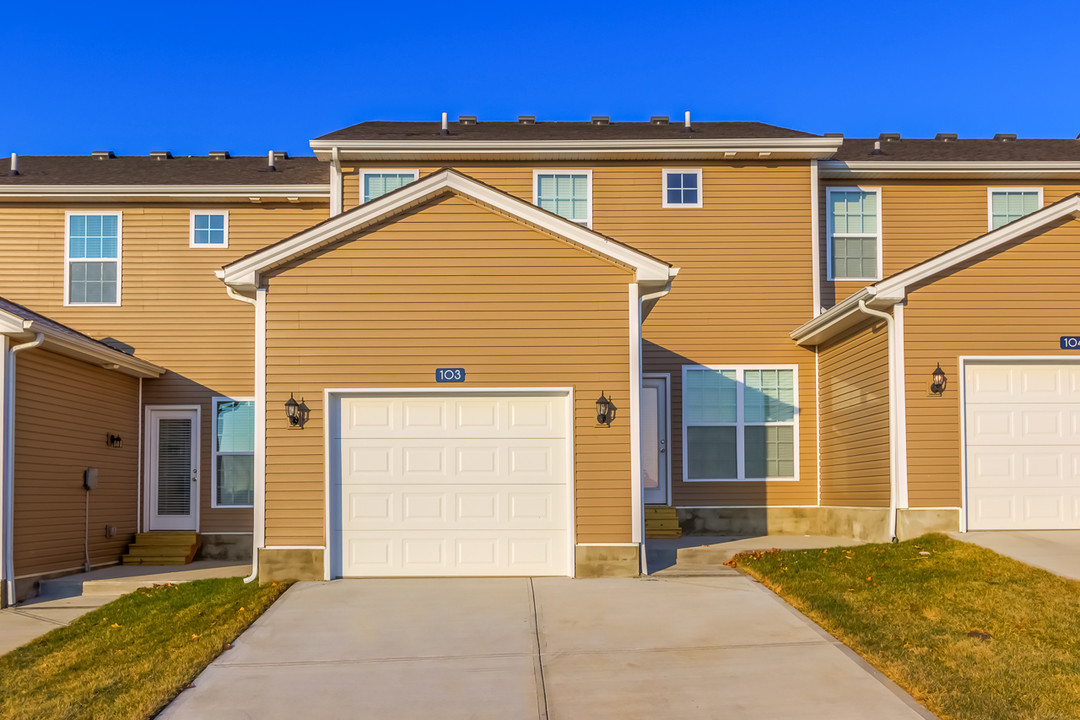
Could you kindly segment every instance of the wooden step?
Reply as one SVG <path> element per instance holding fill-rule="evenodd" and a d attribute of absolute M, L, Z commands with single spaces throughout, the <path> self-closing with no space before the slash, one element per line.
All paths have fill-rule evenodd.
<path fill-rule="evenodd" d="M 678 521 L 676 509 L 670 506 L 648 505 L 645 508 L 645 539 L 680 538 L 682 535 Z"/>
<path fill-rule="evenodd" d="M 194 558 L 200 546 L 200 538 L 197 532 L 186 531 L 156 531 L 136 534 L 135 542 L 129 545 L 128 551 L 122 558 L 123 564 L 156 565 L 181 565 L 190 563 Z"/>

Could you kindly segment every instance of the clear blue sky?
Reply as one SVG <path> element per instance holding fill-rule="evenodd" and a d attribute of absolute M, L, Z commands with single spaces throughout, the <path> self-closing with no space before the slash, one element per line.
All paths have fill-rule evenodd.
<path fill-rule="evenodd" d="M 237 154 L 263 154 L 270 148 L 308 155 L 310 138 L 364 120 L 437 120 L 442 111 L 496 121 L 533 113 L 541 120 L 586 120 L 592 115 L 610 115 L 616 122 L 691 111 L 697 120 L 757 120 L 812 132 L 872 136 L 885 131 L 920 137 L 948 131 L 972 138 L 1013 131 L 1023 137 L 1075 137 L 1080 130 L 1080 97 L 1073 80 L 1080 56 L 1074 5 L 1062 2 L 1024 8 L 1013 2 L 839 3 L 751 2 L 520 2 L 390 2 L 90 2 L 11 0 L 0 14 L 0 154 L 83 154 L 99 148 L 134 155 L 160 149 L 191 155 L 222 148 Z"/>

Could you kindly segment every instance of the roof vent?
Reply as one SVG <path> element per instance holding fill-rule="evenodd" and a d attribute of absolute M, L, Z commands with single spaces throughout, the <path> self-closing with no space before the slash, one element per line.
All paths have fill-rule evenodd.
<path fill-rule="evenodd" d="M 108 159 L 115 158 L 115 153 L 112 151 L 92 151 L 91 156 L 94 158 L 103 160 Z"/>
<path fill-rule="evenodd" d="M 268 163 L 267 170 L 272 172 L 276 171 L 275 160 L 276 160 L 274 151 L 268 151 L 267 157 Z"/>
<path fill-rule="evenodd" d="M 871 150 L 871 155 L 880 155 L 884 154 L 881 148 L 881 140 L 874 140 L 874 147 L 872 151 Z"/>
<path fill-rule="evenodd" d="M 998 141 L 1013 141 L 1017 139 L 1017 135 L 1013 133 L 999 133 L 994 135 L 993 140 Z"/>
<path fill-rule="evenodd" d="M 651 116 L 649 122 L 650 124 L 659 125 L 664 125 L 669 124 L 669 116 Z"/>
<path fill-rule="evenodd" d="M 829 138 L 843 138 L 845 134 L 841 133 L 831 132 L 833 133 L 826 132 L 828 133 L 824 133 L 824 137 Z"/>
<path fill-rule="evenodd" d="M 288 153 L 284 151 L 273 151 L 273 153 L 275 160 L 283 160 L 289 158 Z"/>
<path fill-rule="evenodd" d="M 441 112 L 441 127 L 440 134 L 445 136 L 450 134 L 448 127 L 448 114 L 445 112 Z"/>
<path fill-rule="evenodd" d="M 464 125 L 477 125 L 477 116 L 467 116 L 461 115 L 458 120 L 459 124 Z"/>
<path fill-rule="evenodd" d="M 536 124 L 536 116 L 532 115 L 519 115 L 517 120 L 519 124 Z"/>
<path fill-rule="evenodd" d="M 20 174 L 18 170 L 18 154 L 12 151 L 11 156 L 9 174 L 11 176 L 16 176 Z"/>
<path fill-rule="evenodd" d="M 231 156 L 228 151 L 210 151 L 208 156 L 212 159 L 216 160 L 220 160 L 229 159 Z"/>
<path fill-rule="evenodd" d="M 592 116 L 590 122 L 595 125 L 610 125 L 610 116 Z"/>
<path fill-rule="evenodd" d="M 157 160 L 161 160 L 172 159 L 172 154 L 168 151 L 153 151 L 149 153 L 151 158 Z"/>
<path fill-rule="evenodd" d="M 936 133 L 934 140 L 943 142 L 954 141 L 958 140 L 958 135 L 955 133 Z"/>
<path fill-rule="evenodd" d="M 684 116 L 684 132 L 693 132 L 691 121 L 690 111 L 685 111 Z"/>
<path fill-rule="evenodd" d="M 901 133 L 881 133 L 878 140 L 885 142 L 893 142 L 900 141 L 901 137 Z"/>

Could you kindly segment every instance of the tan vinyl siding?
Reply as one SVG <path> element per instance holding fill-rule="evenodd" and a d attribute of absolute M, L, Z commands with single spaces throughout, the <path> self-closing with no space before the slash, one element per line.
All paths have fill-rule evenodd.
<path fill-rule="evenodd" d="M 593 182 L 593 229 L 681 268 L 670 294 L 661 299 L 643 326 L 645 372 L 671 373 L 671 438 L 673 502 L 681 506 L 742 505 L 816 505 L 815 377 L 813 352 L 795 345 L 787 334 L 812 317 L 811 220 L 812 195 L 808 162 L 745 163 L 624 161 L 599 163 L 503 162 L 461 164 L 454 169 L 532 203 L 534 169 L 592 169 Z M 681 373 L 683 365 L 715 365 L 797 365 L 799 393 L 800 481 L 701 483 L 682 483 Z M 703 170 L 702 209 L 662 208 L 662 170 L 682 168 Z M 345 174 L 346 209 L 356 203 L 359 174 L 354 167 Z M 421 177 L 438 168 L 420 166 Z M 390 168 L 393 164 L 373 163 L 372 168 Z M 417 165 L 401 164 L 402 168 L 417 169 Z"/>
<path fill-rule="evenodd" d="M 201 532 L 251 531 L 251 509 L 211 509 L 211 399 L 215 396 L 249 397 L 254 395 L 254 307 L 229 298 L 213 271 L 227 263 L 327 218 L 325 204 L 268 204 L 263 205 L 241 204 L 132 206 L 119 204 L 43 205 L 4 208 L 0 213 L 0 250 L 5 260 L 0 266 L 0 294 L 96 338 L 113 337 L 134 347 L 136 355 L 170 370 L 160 379 L 145 382 L 144 403 L 160 405 L 201 405 L 202 422 Z M 118 307 L 64 307 L 65 210 L 122 210 L 122 305 Z M 229 248 L 189 248 L 190 210 L 229 210 Z"/>
<path fill-rule="evenodd" d="M 870 322 L 819 348 L 821 435 L 821 504 L 828 506 L 882 507 L 889 506 L 890 469 L 889 456 L 889 420 L 888 333 L 884 322 Z"/>
<path fill-rule="evenodd" d="M 86 495 L 82 483 L 83 470 L 91 466 L 99 469 L 99 486 L 89 494 L 89 543 L 91 564 L 117 563 L 136 530 L 138 487 L 138 379 L 39 349 L 18 352 L 16 363 L 14 550 L 15 575 L 20 577 L 82 568 L 84 561 Z M 105 445 L 107 432 L 123 437 L 123 447 L 118 449 Z M 116 525 L 116 536 L 107 539 L 105 526 Z"/>
<path fill-rule="evenodd" d="M 574 387 L 576 542 L 628 542 L 631 522 L 629 408 L 629 285 L 634 273 L 453 195 L 427 204 L 394 221 L 279 270 L 270 277 L 267 298 L 267 448 L 266 539 L 267 545 L 324 545 L 325 486 L 323 397 L 325 388 L 433 388 L 436 367 L 465 367 L 469 387 Z M 594 401 L 604 390 L 625 414 L 609 428 L 596 426 Z M 283 406 L 292 392 L 310 408 L 310 420 L 302 430 L 288 429 Z"/>
<path fill-rule="evenodd" d="M 823 181 L 819 198 L 821 251 L 822 304 L 830 307 L 870 283 L 864 282 L 842 282 L 830 283 L 826 281 L 827 235 L 827 212 L 825 187 L 849 187 L 880 188 L 882 203 L 883 272 L 887 277 L 988 232 L 988 188 L 1043 188 L 1045 206 L 1080 190 L 1080 181 L 1000 180 L 868 180 L 858 183 L 835 180 Z"/>

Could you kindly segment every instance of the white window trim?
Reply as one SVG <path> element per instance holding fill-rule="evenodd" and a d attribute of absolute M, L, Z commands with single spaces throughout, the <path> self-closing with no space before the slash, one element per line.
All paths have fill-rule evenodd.
<path fill-rule="evenodd" d="M 63 306 L 68 307 L 117 307 L 122 305 L 122 243 L 123 236 L 122 223 L 122 211 L 66 211 L 64 222 L 64 299 Z M 72 216 L 114 216 L 117 220 L 117 256 L 115 261 L 117 265 L 116 280 L 116 302 L 104 303 L 70 302 L 70 268 L 73 260 L 70 256 L 70 221 Z M 75 258 L 76 262 L 84 260 Z"/>
<path fill-rule="evenodd" d="M 827 226 L 826 232 L 827 244 L 826 260 L 827 264 L 827 282 L 863 282 L 880 280 L 883 276 L 883 228 L 882 205 L 882 192 L 881 187 L 873 187 L 854 186 L 850 187 L 827 187 L 825 211 Z M 875 193 L 877 200 L 877 211 L 878 231 L 874 233 L 845 233 L 845 237 L 874 237 L 877 241 L 877 273 L 875 277 L 844 278 L 835 278 L 833 268 L 833 219 L 831 211 L 831 195 L 835 192 L 854 192 Z"/>
<path fill-rule="evenodd" d="M 987 226 L 988 232 L 993 230 L 993 211 L 992 202 L 993 194 L 1001 192 L 1021 192 L 1025 193 L 1036 192 L 1038 196 L 1038 207 L 1036 210 L 1044 208 L 1044 196 L 1042 187 L 987 187 Z"/>
<path fill-rule="evenodd" d="M 545 169 L 533 169 L 533 194 L 532 201 L 535 206 L 539 207 L 539 176 L 557 174 L 582 175 L 586 177 L 587 183 L 586 212 L 586 218 L 585 222 L 563 218 L 581 224 L 588 228 L 592 229 L 593 211 L 593 175 L 591 169 Z"/>
<path fill-rule="evenodd" d="M 189 218 L 189 247 L 194 248 L 229 248 L 229 211 L 225 210 L 191 210 Z M 195 217 L 198 215 L 218 215 L 224 217 L 224 242 L 220 244 L 211 243 L 201 244 L 196 244 L 195 239 Z"/>
<path fill-rule="evenodd" d="M 661 191 L 662 195 L 662 207 L 676 209 L 694 209 L 703 207 L 703 194 L 702 169 L 669 168 L 667 169 L 662 169 L 661 179 L 662 183 Z M 667 199 L 667 180 L 669 174 L 696 174 L 698 181 L 698 198 L 697 203 L 669 203 Z"/>
<path fill-rule="evenodd" d="M 254 504 L 240 505 L 228 505 L 219 503 L 217 493 L 217 459 L 219 455 L 246 455 L 250 453 L 240 453 L 234 452 L 222 453 L 217 450 L 217 428 L 218 404 L 225 402 L 255 402 L 255 397 L 236 397 L 215 396 L 212 398 L 211 413 L 211 508 L 253 508 Z M 253 449 L 251 456 L 255 454 Z"/>
<path fill-rule="evenodd" d="M 365 204 L 364 191 L 365 179 L 367 175 L 388 174 L 394 174 L 401 175 L 412 174 L 414 183 L 419 177 L 419 169 L 395 168 L 385 168 L 381 169 L 375 168 L 364 168 L 359 171 L 358 201 L 358 205 Z"/>
<path fill-rule="evenodd" d="M 798 365 L 783 365 L 711 364 L 707 365 L 682 365 L 681 393 L 686 394 L 686 380 L 688 371 L 705 369 L 716 370 L 735 370 L 737 379 L 737 415 L 735 423 L 712 423 L 694 426 L 736 426 L 737 478 L 717 479 L 689 479 L 688 474 L 688 427 L 686 415 L 686 403 L 681 397 L 682 449 L 682 481 L 690 483 L 710 482 L 714 483 L 737 482 L 798 482 L 800 478 L 800 414 Z M 776 422 L 752 423 L 752 425 L 779 426 L 793 426 L 794 463 L 794 476 L 779 478 L 745 478 L 744 432 L 746 426 L 743 415 L 744 373 L 748 370 L 791 370 L 793 374 L 793 396 L 795 400 L 794 417 L 791 422 Z"/>

